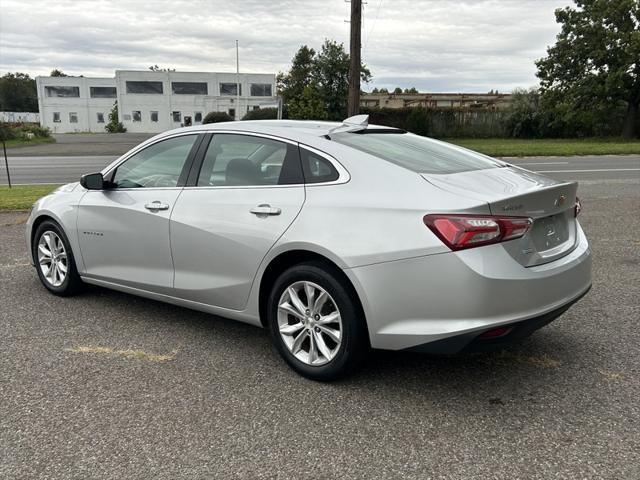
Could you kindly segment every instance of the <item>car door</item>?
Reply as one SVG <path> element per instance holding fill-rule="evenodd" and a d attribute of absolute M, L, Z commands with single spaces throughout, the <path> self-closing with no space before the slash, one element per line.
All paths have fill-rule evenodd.
<path fill-rule="evenodd" d="M 194 167 L 190 184 L 186 186 L 176 204 L 171 217 L 171 244 L 175 270 L 175 291 L 178 296 L 205 304 L 236 310 L 245 308 L 253 280 L 263 258 L 296 217 L 303 205 L 305 196 L 299 153 L 297 144 L 262 136 L 246 134 L 215 133 L 201 149 L 207 148 L 198 169 Z"/>
<path fill-rule="evenodd" d="M 202 136 L 187 134 L 164 139 L 150 145 L 132 155 L 105 176 L 109 188 L 88 191 L 81 200 L 78 215 L 78 232 L 80 249 L 85 267 L 84 275 L 98 279 L 161 293 L 169 293 L 173 285 L 174 271 L 171 256 L 169 232 L 169 218 L 187 177 L 189 167 Z"/>

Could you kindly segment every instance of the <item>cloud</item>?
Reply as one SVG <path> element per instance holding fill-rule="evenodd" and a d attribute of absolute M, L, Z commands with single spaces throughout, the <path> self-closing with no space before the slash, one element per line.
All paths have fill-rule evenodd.
<path fill-rule="evenodd" d="M 33 75 L 46 75 L 54 67 L 70 74 L 92 76 L 112 76 L 115 69 L 145 69 L 154 64 L 186 71 L 235 71 L 235 39 L 240 41 L 241 70 L 248 72 L 275 72 L 287 69 L 294 52 L 305 43 L 318 49 L 326 37 L 347 44 L 349 5 L 342 0 L 275 0 L 267 2 L 256 0 L 176 0 L 138 1 L 0 0 L 0 72 L 24 71 Z M 369 65 L 374 77 L 370 87 L 415 87 L 427 91 L 485 91 L 491 89 L 506 91 L 518 86 L 528 87 L 536 83 L 534 60 L 544 55 L 546 46 L 552 43 L 559 29 L 554 20 L 553 10 L 568 4 L 568 0 L 465 0 L 369 0 L 365 7 L 363 30 L 363 61 Z"/>

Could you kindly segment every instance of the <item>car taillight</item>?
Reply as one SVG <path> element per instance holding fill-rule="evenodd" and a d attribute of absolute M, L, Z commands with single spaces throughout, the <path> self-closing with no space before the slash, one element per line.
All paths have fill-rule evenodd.
<path fill-rule="evenodd" d="M 423 217 L 424 224 L 452 250 L 458 250 L 497 243 L 522 237 L 528 231 L 532 224 L 532 220 L 527 217 L 507 217 L 476 215 L 458 215 L 430 214 Z"/>
<path fill-rule="evenodd" d="M 582 207 L 580 199 L 577 197 L 576 196 L 574 211 L 575 217 L 577 217 L 580 213 L 582 209 Z"/>

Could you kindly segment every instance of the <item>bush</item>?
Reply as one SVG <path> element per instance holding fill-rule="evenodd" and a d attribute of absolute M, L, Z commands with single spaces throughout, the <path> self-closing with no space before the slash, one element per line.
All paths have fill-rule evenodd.
<path fill-rule="evenodd" d="M 109 133 L 123 133 L 127 131 L 123 124 L 119 120 L 117 101 L 116 101 L 113 106 L 110 113 L 109 112 L 108 118 L 109 122 L 105 126 L 105 130 Z"/>
<path fill-rule="evenodd" d="M 205 124 L 234 121 L 233 119 L 228 113 L 224 112 L 217 112 L 209 112 L 204 118 L 202 123 Z"/>
<path fill-rule="evenodd" d="M 247 113 L 241 120 L 262 120 L 277 119 L 278 112 L 278 108 L 262 108 L 260 109 L 252 110 Z"/>
<path fill-rule="evenodd" d="M 43 138 L 50 137 L 51 133 L 49 129 L 34 123 L 9 123 L 5 122 L 0 124 L 0 139 L 6 140 L 17 139 L 28 139 L 36 137 Z"/>
<path fill-rule="evenodd" d="M 0 140 L 8 140 L 15 139 L 16 137 L 15 133 L 11 127 L 10 124 L 4 122 L 0 122 Z"/>

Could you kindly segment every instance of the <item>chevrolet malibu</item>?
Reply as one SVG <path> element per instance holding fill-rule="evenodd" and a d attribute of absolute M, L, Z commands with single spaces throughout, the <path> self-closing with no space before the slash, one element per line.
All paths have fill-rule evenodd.
<path fill-rule="evenodd" d="M 99 173 L 88 174 L 36 202 L 27 223 L 28 248 L 42 284 L 54 294 L 66 296 L 78 292 L 84 284 L 92 284 L 179 305 L 268 328 L 277 351 L 294 370 L 311 379 L 329 380 L 344 374 L 361 361 L 369 348 L 437 353 L 454 353 L 495 347 L 522 338 L 558 317 L 587 292 L 591 284 L 589 244 L 577 219 L 580 209 L 576 183 L 557 181 L 471 151 L 395 129 L 368 125 L 367 116 L 357 116 L 338 123 L 287 121 L 258 121 L 203 125 L 164 132 L 134 148 Z"/>

